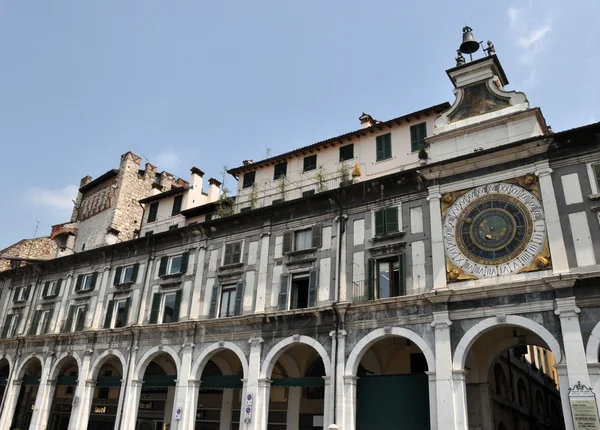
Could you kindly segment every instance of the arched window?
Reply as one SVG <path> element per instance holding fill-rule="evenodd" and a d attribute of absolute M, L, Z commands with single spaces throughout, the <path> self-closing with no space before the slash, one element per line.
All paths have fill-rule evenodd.
<path fill-rule="evenodd" d="M 496 384 L 495 390 L 496 394 L 500 396 L 508 396 L 507 381 L 504 371 L 500 363 L 496 363 L 494 367 L 494 372 L 495 386 Z"/>
<path fill-rule="evenodd" d="M 525 384 L 524 379 L 520 378 L 517 384 L 519 405 L 523 407 L 527 407 L 529 400 L 528 395 L 528 391 Z"/>
<path fill-rule="evenodd" d="M 322 360 L 319 356 L 318 358 L 314 360 L 305 373 L 305 377 L 310 378 L 322 378 L 325 374 L 325 370 L 324 365 Z M 308 387 L 303 390 L 303 394 L 305 398 L 310 399 L 324 399 L 324 386 L 317 386 L 313 387 Z"/>

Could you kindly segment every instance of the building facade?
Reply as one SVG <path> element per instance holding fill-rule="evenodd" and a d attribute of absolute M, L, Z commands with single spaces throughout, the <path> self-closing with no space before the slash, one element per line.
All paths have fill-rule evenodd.
<path fill-rule="evenodd" d="M 504 89 L 509 83 L 496 55 L 491 55 L 447 70 L 457 99 L 383 122 L 363 114 L 359 130 L 259 162 L 249 162 L 229 172 L 238 179 L 238 194 L 227 212 L 216 210 L 214 201 L 176 213 L 178 227 L 32 265 L 0 274 L 0 304 L 4 318 L 0 346 L 1 429 L 315 429 L 319 428 L 364 429 L 575 429 L 567 391 L 578 382 L 599 390 L 600 315 L 598 185 L 600 123 L 552 134 L 538 108 L 531 108 L 524 94 Z M 558 383 L 536 372 L 513 351 L 540 346 L 553 357 Z"/>

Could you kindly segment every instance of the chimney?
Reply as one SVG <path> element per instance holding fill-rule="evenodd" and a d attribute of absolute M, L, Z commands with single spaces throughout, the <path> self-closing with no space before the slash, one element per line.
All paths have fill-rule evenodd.
<path fill-rule="evenodd" d="M 251 165 L 253 162 L 253 160 L 243 160 L 243 165 L 246 166 Z"/>
<path fill-rule="evenodd" d="M 361 129 L 364 129 L 370 127 L 376 123 L 376 122 L 370 115 L 363 112 L 359 119 L 361 123 Z"/>
<path fill-rule="evenodd" d="M 213 178 L 210 178 L 209 181 L 208 195 L 207 199 L 207 203 L 210 203 L 219 200 L 221 182 Z"/>
<path fill-rule="evenodd" d="M 206 203 L 207 197 L 206 195 L 202 194 L 203 182 L 203 177 L 204 173 L 196 167 L 190 168 L 191 174 L 188 191 L 184 196 L 183 209 L 188 209 L 199 206 Z"/>
<path fill-rule="evenodd" d="M 83 177 L 80 182 L 80 188 L 88 184 L 92 181 L 92 177 L 88 175 L 88 176 Z"/>

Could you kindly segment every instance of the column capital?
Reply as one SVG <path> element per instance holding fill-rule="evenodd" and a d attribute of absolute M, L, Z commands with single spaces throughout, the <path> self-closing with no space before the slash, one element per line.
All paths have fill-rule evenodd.
<path fill-rule="evenodd" d="M 106 272 L 110 271 L 111 267 L 112 266 L 105 266 L 103 269 L 104 272 Z"/>
<path fill-rule="evenodd" d="M 259 379 L 258 380 L 258 387 L 270 388 L 271 386 L 272 380 L 268 378 L 261 378 Z"/>
<path fill-rule="evenodd" d="M 331 382 L 331 377 L 329 376 L 322 376 L 325 385 L 329 385 Z"/>
<path fill-rule="evenodd" d="M 142 387 L 144 381 L 142 380 L 137 380 L 133 379 L 130 381 L 130 385 L 134 387 Z"/>
<path fill-rule="evenodd" d="M 201 385 L 201 380 L 193 379 L 188 379 L 188 387 L 190 387 L 199 388 Z"/>
<path fill-rule="evenodd" d="M 271 232 L 262 232 L 260 235 L 261 238 L 270 236 L 271 234 Z"/>
<path fill-rule="evenodd" d="M 352 385 L 356 386 L 359 377 L 354 375 L 344 375 L 343 377 L 345 386 L 346 385 Z"/>
<path fill-rule="evenodd" d="M 51 386 L 56 386 L 58 381 L 57 379 L 49 379 L 46 381 L 46 385 Z"/>
<path fill-rule="evenodd" d="M 454 369 L 451 371 L 453 380 L 458 381 L 464 381 L 466 378 L 467 373 L 468 375 L 468 370 L 464 369 Z"/>
<path fill-rule="evenodd" d="M 559 298 L 555 299 L 556 307 L 555 314 L 561 318 L 566 317 L 571 317 L 575 316 L 580 313 L 580 308 L 578 308 L 575 301 L 575 297 L 568 297 L 564 298 Z"/>
<path fill-rule="evenodd" d="M 192 352 L 196 346 L 196 344 L 192 342 L 189 343 L 183 343 L 182 346 L 182 350 L 183 352 L 191 350 Z"/>
<path fill-rule="evenodd" d="M 97 381 L 93 380 L 86 380 L 85 383 L 86 386 L 89 387 L 96 387 L 97 385 Z"/>
<path fill-rule="evenodd" d="M 264 343 L 264 339 L 261 337 L 251 337 L 248 341 L 248 343 L 252 346 L 257 346 L 263 343 Z"/>
<path fill-rule="evenodd" d="M 445 329 L 449 329 L 453 322 L 449 318 L 449 312 L 446 310 L 444 311 L 433 312 L 433 320 L 430 325 L 435 328 L 440 330 Z"/>
<path fill-rule="evenodd" d="M 535 175 L 541 178 L 550 175 L 553 171 L 550 167 L 548 161 L 541 161 L 535 163 L 535 169 L 536 167 Z"/>
<path fill-rule="evenodd" d="M 14 379 L 12 382 L 13 385 L 20 386 L 22 385 L 24 381 L 21 379 Z"/>
<path fill-rule="evenodd" d="M 348 334 L 346 330 L 338 330 L 338 338 L 342 338 L 346 336 Z M 333 338 L 335 337 L 336 332 L 337 331 L 333 330 L 329 332 L 329 336 Z"/>
<path fill-rule="evenodd" d="M 428 380 L 431 381 L 435 381 L 436 379 L 436 372 L 434 371 L 426 371 L 425 374 L 428 375 Z"/>

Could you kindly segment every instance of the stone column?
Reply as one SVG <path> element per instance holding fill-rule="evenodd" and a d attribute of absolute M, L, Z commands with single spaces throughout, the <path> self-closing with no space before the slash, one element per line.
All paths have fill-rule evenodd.
<path fill-rule="evenodd" d="M 7 383 L 7 388 L 8 388 L 5 392 L 4 406 L 0 420 L 0 429 L 9 429 L 12 423 L 14 416 L 17 403 L 21 388 L 22 388 L 23 380 L 18 379 L 14 379 L 13 375 L 17 372 L 13 371 L 11 377 Z"/>
<path fill-rule="evenodd" d="M 181 429 L 193 429 L 195 425 L 197 411 L 199 390 L 201 385 L 201 381 L 194 379 L 188 379 L 187 386 L 187 391 L 186 400 L 182 410 L 184 411 L 179 427 Z"/>
<path fill-rule="evenodd" d="M 585 352 L 578 315 L 580 311 L 575 302 L 575 297 L 556 298 L 556 307 L 555 314 L 559 316 L 564 347 L 564 356 L 561 364 L 566 361 L 568 380 L 568 386 L 561 385 L 561 391 L 573 386 L 579 382 L 589 387 L 591 384 L 587 366 L 587 362 Z"/>
<path fill-rule="evenodd" d="M 48 422 L 50 411 L 54 397 L 57 381 L 51 379 L 50 372 L 54 357 L 54 353 L 47 353 L 42 370 L 40 384 L 38 391 L 30 424 L 30 429 L 45 430 L 48 424 Z"/>
<path fill-rule="evenodd" d="M 141 295 L 140 300 L 140 304 L 137 317 L 137 325 L 143 325 L 146 312 L 147 301 L 150 299 L 148 298 L 149 292 L 149 287 L 152 282 L 153 277 L 154 261 L 154 257 L 153 255 L 148 258 L 147 265 L 148 264 L 146 281 L 143 286 Z"/>
<path fill-rule="evenodd" d="M 463 369 L 459 370 L 453 370 L 452 373 L 453 385 L 454 393 L 453 393 L 455 417 L 455 426 L 456 430 L 468 430 L 468 413 L 466 376 L 467 372 Z"/>
<path fill-rule="evenodd" d="M 535 173 L 538 177 L 545 215 L 545 219 L 549 245 L 552 258 L 553 274 L 569 273 L 569 268 L 562 230 L 551 176 L 552 170 L 549 166 L 548 161 L 536 162 L 536 171 Z"/>
<path fill-rule="evenodd" d="M 261 234 L 260 247 L 260 254 L 258 268 L 258 276 L 256 300 L 255 309 L 254 313 L 261 313 L 265 312 L 266 300 L 267 283 L 269 264 L 268 266 L 269 258 L 269 249 L 270 233 L 266 232 Z"/>
<path fill-rule="evenodd" d="M 343 423 L 345 412 L 345 385 L 344 381 L 345 367 L 345 345 L 347 333 L 345 330 L 339 330 L 336 338 L 335 331 L 331 331 L 329 334 L 332 339 L 331 368 L 329 371 L 330 378 L 332 382 L 335 378 L 336 390 L 336 397 L 334 403 L 333 396 L 333 382 L 331 384 L 331 390 L 325 392 L 324 419 L 325 429 L 331 424 L 339 425 Z M 340 318 L 343 319 L 345 308 L 340 309 Z M 335 353 L 337 350 L 337 367 L 335 361 Z M 334 379 L 334 373 L 337 369 L 337 374 Z"/>
<path fill-rule="evenodd" d="M 431 324 L 435 332 L 435 350 L 436 396 L 437 430 L 455 430 L 455 420 L 453 394 L 452 360 L 450 334 L 450 326 L 452 323 L 449 318 L 448 311 L 433 312 L 433 321 Z"/>
<path fill-rule="evenodd" d="M 77 406 L 74 405 L 72 410 L 68 428 L 70 430 L 87 430 L 87 429 L 93 396 L 96 385 L 96 381 L 88 379 L 91 363 L 91 355 L 93 351 L 91 349 L 85 351 L 84 357 L 81 369 L 79 369 L 77 386 L 75 392 L 75 397 L 79 398 Z"/>
<path fill-rule="evenodd" d="M 429 202 L 431 230 L 432 262 L 433 269 L 432 273 L 433 277 L 433 289 L 443 289 L 447 288 L 446 275 L 445 256 L 443 240 L 443 227 L 441 213 L 441 205 L 440 201 L 441 197 L 440 188 L 437 184 L 436 186 L 429 187 L 429 195 L 427 199 Z"/>
<path fill-rule="evenodd" d="M 103 328 L 104 320 L 106 316 L 106 310 L 104 304 L 104 302 L 108 295 L 106 292 L 110 277 L 110 266 L 106 266 L 103 271 L 100 281 L 100 287 L 98 288 L 99 292 L 97 305 L 95 309 L 91 327 L 93 329 Z"/>
<path fill-rule="evenodd" d="M 123 410 L 123 415 L 120 429 L 135 429 L 137 418 L 143 381 L 139 380 L 127 380 L 127 393 Z"/>
<path fill-rule="evenodd" d="M 437 420 L 437 407 L 436 384 L 436 373 L 433 371 L 424 372 L 428 375 L 429 402 L 430 412 L 430 424 L 432 430 L 436 430 Z"/>
<path fill-rule="evenodd" d="M 564 364 L 555 364 L 559 381 L 561 404 L 565 426 L 565 430 L 574 430 L 574 427 L 571 409 L 568 390 L 569 386 L 569 380 L 567 370 L 567 366 Z"/>
<path fill-rule="evenodd" d="M 178 430 L 185 428 L 180 424 L 182 422 L 190 421 L 184 418 L 188 415 L 195 419 L 195 408 L 188 410 L 185 407 L 189 391 L 188 382 L 191 376 L 192 358 L 195 344 L 191 343 L 184 343 L 181 354 L 181 367 L 179 370 L 177 377 L 177 381 L 172 400 L 171 429 Z M 178 407 L 182 409 L 181 419 L 176 419 Z"/>
<path fill-rule="evenodd" d="M 267 428 L 268 410 L 270 395 L 270 379 L 262 380 L 259 379 L 260 374 L 262 345 L 265 341 L 260 337 L 249 338 L 250 350 L 248 371 L 242 395 L 242 400 L 240 422 L 240 430 L 263 430 Z M 252 409 L 252 413 L 249 424 L 244 421 L 244 413 L 246 398 L 247 394 L 252 394 L 253 398 Z"/>
<path fill-rule="evenodd" d="M 234 397 L 235 390 L 229 389 L 227 390 L 223 390 L 222 399 L 221 411 L 220 418 L 220 430 L 231 430 L 232 412 L 232 405 Z M 244 406 L 244 401 L 242 398 L 242 409 Z"/>
<path fill-rule="evenodd" d="M 329 376 L 323 376 L 324 382 L 324 414 L 323 416 L 324 428 L 328 428 L 332 420 L 334 406 L 332 401 L 333 397 L 333 393 L 331 379 Z M 339 411 L 343 410 L 343 405 L 339 405 Z M 338 422 L 342 420 L 338 418 Z M 340 414 L 340 418 L 342 417 Z"/>
<path fill-rule="evenodd" d="M 302 394 L 302 387 L 289 387 L 288 392 L 287 412 L 286 421 L 286 430 L 299 430 L 299 421 L 300 405 Z"/>
<path fill-rule="evenodd" d="M 194 286 L 198 286 L 203 285 L 204 264 L 206 251 L 206 246 L 202 244 L 199 248 L 197 255 L 197 260 L 196 271 L 194 279 Z M 190 309 L 190 313 L 189 320 L 198 320 L 200 313 L 200 307 L 202 288 L 192 288 L 191 305 Z"/>
<path fill-rule="evenodd" d="M 342 424 L 340 428 L 344 430 L 355 430 L 356 426 L 356 419 L 357 385 L 358 377 L 353 375 L 344 375 L 343 379 L 344 387 L 344 412 Z"/>

